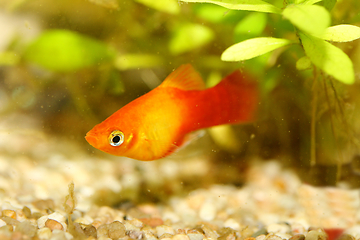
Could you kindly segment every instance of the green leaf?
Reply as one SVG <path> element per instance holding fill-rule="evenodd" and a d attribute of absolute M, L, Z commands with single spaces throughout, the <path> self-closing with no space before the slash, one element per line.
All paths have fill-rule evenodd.
<path fill-rule="evenodd" d="M 1 52 L 0 55 L 0 66 L 2 66 L 6 65 L 11 66 L 15 65 L 19 63 L 20 59 L 19 55 L 14 52 L 8 51 L 4 52 Z"/>
<path fill-rule="evenodd" d="M 156 10 L 172 14 L 176 14 L 180 12 L 180 8 L 177 0 L 134 0 Z"/>
<path fill-rule="evenodd" d="M 89 0 L 89 1 L 98 5 L 104 7 L 112 9 L 117 9 L 119 8 L 119 4 L 118 4 L 117 0 Z"/>
<path fill-rule="evenodd" d="M 311 69 L 312 65 L 312 63 L 309 57 L 307 56 L 305 56 L 301 58 L 296 62 L 296 68 L 301 71 L 302 70 L 304 70 Z"/>
<path fill-rule="evenodd" d="M 237 20 L 241 18 L 241 14 L 239 14 L 239 11 L 234 10 L 230 10 L 226 8 L 217 5 L 211 4 L 199 4 L 193 8 L 194 12 L 198 17 L 203 19 L 207 21 L 214 22 L 212 23 L 228 22 L 232 23 L 237 21 Z"/>
<path fill-rule="evenodd" d="M 314 65 L 321 69 L 326 73 L 332 76 L 336 79 L 346 84 L 350 84 L 354 83 L 355 79 L 354 74 L 353 65 L 350 59 L 342 50 L 323 40 L 313 36 L 305 34 L 299 33 L 306 54 L 310 59 Z"/>
<path fill-rule="evenodd" d="M 114 64 L 116 68 L 120 70 L 124 70 L 142 68 L 150 68 L 161 65 L 163 62 L 162 58 L 158 56 L 154 55 L 146 54 L 125 54 L 123 55 L 119 55 L 115 60 Z"/>
<path fill-rule="evenodd" d="M 242 35 L 244 34 L 253 36 L 257 36 L 261 34 L 266 26 L 267 19 L 265 14 L 263 13 L 252 13 L 248 15 L 237 24 L 233 32 L 237 35 Z"/>
<path fill-rule="evenodd" d="M 304 2 L 302 3 L 308 5 L 312 5 L 319 2 L 324 1 L 322 0 L 306 0 L 301 2 Z"/>
<path fill-rule="evenodd" d="M 83 35 L 67 30 L 51 30 L 45 32 L 29 45 L 25 51 L 24 57 L 26 61 L 31 62 L 50 70 L 55 71 L 66 72 L 79 70 L 79 69 L 96 65 L 102 62 L 112 60 L 114 55 L 112 51 L 106 45 L 99 41 Z"/>
<path fill-rule="evenodd" d="M 337 0 L 323 0 L 322 5 L 330 12 L 333 8 L 337 2 Z"/>
<path fill-rule="evenodd" d="M 343 24 L 345 25 L 340 25 L 332 26 L 326 29 L 324 33 L 317 36 L 325 40 L 335 42 L 347 42 L 355 40 L 359 38 L 360 38 L 360 27 L 359 27 L 352 25 L 347 25 Z"/>
<path fill-rule="evenodd" d="M 235 44 L 231 46 L 222 53 L 221 60 L 226 61 L 241 61 L 253 58 L 274 50 L 281 47 L 288 45 L 293 42 L 286 39 L 266 37 L 259 38 L 255 38 L 251 39 Z"/>
<path fill-rule="evenodd" d="M 212 3 L 229 9 L 240 10 L 246 10 L 251 11 L 264 12 L 280 14 L 281 10 L 273 5 L 261 0 L 180 0 L 184 2 L 203 3 Z"/>
<path fill-rule="evenodd" d="M 170 52 L 174 55 L 178 55 L 188 51 L 190 51 L 200 47 L 210 42 L 214 38 L 214 34 L 211 29 L 205 26 L 197 24 L 185 24 L 176 29 L 169 43 L 169 48 Z"/>
<path fill-rule="evenodd" d="M 324 7 L 316 5 L 295 5 L 293 4 L 286 7 L 283 12 L 282 15 L 298 28 L 306 33 L 313 34 L 322 34 L 325 30 L 330 24 L 330 15 L 328 11 Z"/>

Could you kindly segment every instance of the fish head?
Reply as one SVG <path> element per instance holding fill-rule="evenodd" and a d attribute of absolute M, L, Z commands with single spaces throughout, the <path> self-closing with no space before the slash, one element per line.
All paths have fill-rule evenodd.
<path fill-rule="evenodd" d="M 131 146 L 134 134 L 130 131 L 127 131 L 126 127 L 119 127 L 115 125 L 108 125 L 106 121 L 97 125 L 86 134 L 85 138 L 89 144 L 98 149 L 102 151 L 113 155 L 122 156 L 126 156 L 126 152 L 128 151 Z"/>

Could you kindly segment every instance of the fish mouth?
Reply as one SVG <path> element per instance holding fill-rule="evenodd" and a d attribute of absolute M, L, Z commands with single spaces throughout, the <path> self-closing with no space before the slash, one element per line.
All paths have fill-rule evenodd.
<path fill-rule="evenodd" d="M 85 137 L 86 141 L 92 146 L 95 147 L 99 144 L 97 144 L 98 142 L 98 138 L 94 135 L 91 132 L 91 131 L 87 133 Z"/>

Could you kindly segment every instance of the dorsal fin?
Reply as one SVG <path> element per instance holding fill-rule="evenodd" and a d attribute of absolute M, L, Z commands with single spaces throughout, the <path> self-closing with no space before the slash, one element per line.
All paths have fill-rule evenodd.
<path fill-rule="evenodd" d="M 168 76 L 159 87 L 171 87 L 180 89 L 185 90 L 200 90 L 205 89 L 205 85 L 201 77 L 190 64 L 184 64 L 179 67 Z"/>

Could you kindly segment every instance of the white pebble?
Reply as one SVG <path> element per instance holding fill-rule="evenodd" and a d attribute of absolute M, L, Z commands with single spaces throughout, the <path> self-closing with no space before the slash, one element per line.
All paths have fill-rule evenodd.
<path fill-rule="evenodd" d="M 265 234 L 262 234 L 258 236 L 257 235 L 256 240 L 263 240 L 267 237 L 266 236 Z"/>
<path fill-rule="evenodd" d="M 157 235 L 159 237 L 160 237 L 164 234 L 167 233 L 173 235 L 174 235 L 175 232 L 174 232 L 173 228 L 165 225 L 161 225 L 156 227 Z"/>
<path fill-rule="evenodd" d="M 159 239 L 155 237 L 152 233 L 148 233 L 147 231 L 147 233 L 145 232 L 143 236 L 143 239 L 148 240 L 157 240 Z"/>
<path fill-rule="evenodd" d="M 190 240 L 190 239 L 187 235 L 183 234 L 177 234 L 170 239 L 175 240 Z"/>
<path fill-rule="evenodd" d="M 6 225 L 6 222 L 1 219 L 0 220 L 0 227 L 2 227 Z"/>
<path fill-rule="evenodd" d="M 37 237 L 41 240 L 45 240 L 50 239 L 51 235 L 52 235 L 52 231 L 49 228 L 45 227 L 43 228 L 39 228 L 41 229 L 37 230 Z"/>
<path fill-rule="evenodd" d="M 284 224 L 280 224 L 274 223 L 275 224 L 271 224 L 266 227 L 268 233 L 286 233 L 290 232 L 290 227 L 288 225 Z"/>
<path fill-rule="evenodd" d="M 230 218 L 224 222 L 224 227 L 228 227 L 231 228 L 235 230 L 240 230 L 240 224 L 235 220 L 231 218 Z"/>
<path fill-rule="evenodd" d="M 189 233 L 187 234 L 190 239 L 191 240 L 203 240 L 204 236 L 203 234 L 199 233 Z"/>
<path fill-rule="evenodd" d="M 45 223 L 48 219 L 48 216 L 43 216 L 41 217 L 37 220 L 37 222 L 38 228 L 41 229 L 45 227 Z"/>
<path fill-rule="evenodd" d="M 213 203 L 209 202 L 205 202 L 202 206 L 199 213 L 200 218 L 205 221 L 211 221 L 215 218 L 216 212 L 217 211 L 215 205 Z"/>
<path fill-rule="evenodd" d="M 356 225 L 346 230 L 344 233 L 354 236 L 357 240 L 358 239 L 360 238 L 360 225 Z"/>
<path fill-rule="evenodd" d="M 282 238 L 276 235 L 268 234 L 266 238 L 266 240 L 284 240 Z"/>
<path fill-rule="evenodd" d="M 140 228 L 136 226 L 129 221 L 124 221 L 124 223 L 123 223 L 125 227 L 126 231 L 139 231 L 140 229 Z"/>

